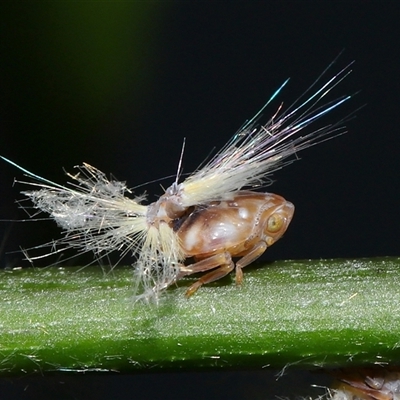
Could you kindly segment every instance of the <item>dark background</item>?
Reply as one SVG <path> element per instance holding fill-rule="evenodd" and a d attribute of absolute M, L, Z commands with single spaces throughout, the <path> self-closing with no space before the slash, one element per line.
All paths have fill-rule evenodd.
<path fill-rule="evenodd" d="M 296 205 L 295 217 L 284 239 L 265 253 L 265 259 L 398 256 L 400 235 L 398 162 L 399 128 L 399 76 L 400 6 L 397 1 L 293 1 L 195 2 L 5 2 L 0 7 L 1 36 L 0 59 L 0 153 L 35 173 L 61 183 L 65 182 L 63 171 L 85 161 L 133 186 L 176 173 L 183 137 L 187 140 L 183 171 L 190 172 L 207 156 L 213 147 L 220 148 L 245 120 L 253 116 L 287 76 L 293 78 L 280 97 L 287 105 L 304 91 L 327 65 L 345 48 L 333 72 L 355 59 L 354 71 L 335 91 L 336 95 L 359 93 L 342 110 L 324 119 L 331 122 L 366 104 L 347 125 L 350 133 L 302 152 L 302 159 L 275 174 L 276 183 L 268 190 L 280 194 Z M 216 382 L 206 392 L 201 383 L 202 375 L 185 375 L 186 384 L 181 381 L 181 375 L 164 375 L 162 384 L 175 397 L 260 398 L 273 398 L 268 388 L 275 378 L 265 372 L 265 392 L 254 393 L 226 388 L 241 381 L 238 375 L 204 375 L 204 380 Z M 52 224 L 2 222 L 0 226 L 2 267 L 24 265 L 21 254 L 10 252 L 48 241 L 59 234 Z M 0 219 L 22 219 L 24 215 L 13 202 L 22 188 L 12 187 L 13 177 L 22 178 L 21 172 L 3 162 L 0 168 Z M 126 382 L 137 398 L 148 398 L 135 390 L 145 378 L 133 376 Z M 77 383 L 64 386 L 66 398 L 81 398 Z M 137 189 L 138 194 L 147 189 L 153 195 L 163 193 L 158 183 Z M 246 375 L 246 383 L 259 378 L 259 374 Z M 161 385 L 156 374 L 147 385 Z M 27 389 L 25 398 L 34 398 L 34 392 Z M 102 390 L 97 398 L 111 397 Z M 11 386 L 18 391 L 22 388 L 14 381 Z M 274 112 L 274 106 L 266 112 L 266 118 Z M 284 395 L 287 382 L 282 378 Z"/>

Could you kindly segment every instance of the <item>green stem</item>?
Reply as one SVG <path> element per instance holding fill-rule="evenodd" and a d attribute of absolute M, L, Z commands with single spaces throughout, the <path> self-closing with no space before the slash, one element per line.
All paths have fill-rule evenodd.
<path fill-rule="evenodd" d="M 400 360 L 400 258 L 382 258 L 376 259 L 342 260 L 283 261 L 246 268 L 243 287 L 236 287 L 230 278 L 203 287 L 190 299 L 184 298 L 184 290 L 194 279 L 186 279 L 179 282 L 179 287 L 166 291 L 158 306 L 133 303 L 131 296 L 133 272 L 131 268 L 118 268 L 106 276 L 100 268 L 55 268 L 2 271 L 0 277 L 0 373 L 4 374 L 39 371 L 117 370 L 122 372 L 175 369 L 250 367 L 257 368 L 268 366 L 280 368 L 292 363 L 302 367 L 319 366 L 347 366 L 366 363 L 392 363 Z"/>

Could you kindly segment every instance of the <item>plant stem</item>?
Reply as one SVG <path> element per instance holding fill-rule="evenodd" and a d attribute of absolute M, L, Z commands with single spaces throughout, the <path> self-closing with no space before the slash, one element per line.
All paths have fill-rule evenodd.
<path fill-rule="evenodd" d="M 400 258 L 379 258 L 373 259 L 341 260 L 282 261 L 246 268 L 242 287 L 235 287 L 231 277 L 203 287 L 192 298 L 186 299 L 183 294 L 193 278 L 179 281 L 179 287 L 167 289 L 158 306 L 134 303 L 132 299 L 132 268 L 117 268 L 105 275 L 100 268 L 55 268 L 2 271 L 0 277 L 0 373 L 4 374 L 40 371 L 119 371 L 123 372 L 176 369 L 220 368 L 260 368 L 266 366 L 281 368 L 291 363 L 302 367 L 321 366 L 326 367 L 395 362 L 400 359 Z"/>

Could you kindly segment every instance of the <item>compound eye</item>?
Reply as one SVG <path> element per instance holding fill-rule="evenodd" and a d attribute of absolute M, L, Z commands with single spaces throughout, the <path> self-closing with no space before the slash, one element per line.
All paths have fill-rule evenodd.
<path fill-rule="evenodd" d="M 276 214 L 272 214 L 268 219 L 267 224 L 267 230 L 270 232 L 274 233 L 280 231 L 284 224 L 284 217 L 282 217 L 282 215 L 275 213 Z"/>

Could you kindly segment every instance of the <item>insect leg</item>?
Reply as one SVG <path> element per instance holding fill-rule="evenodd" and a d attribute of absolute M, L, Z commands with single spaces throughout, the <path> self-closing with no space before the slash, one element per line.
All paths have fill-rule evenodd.
<path fill-rule="evenodd" d="M 266 250 L 267 249 L 267 245 L 265 241 L 260 241 L 252 248 L 241 258 L 236 262 L 236 276 L 235 278 L 237 286 L 241 284 L 243 280 L 243 273 L 242 269 L 250 264 L 255 260 L 261 256 Z"/>
<path fill-rule="evenodd" d="M 231 272 L 234 268 L 234 264 L 232 260 L 231 256 L 229 252 L 223 252 L 197 262 L 191 265 L 187 266 L 182 266 L 178 279 L 184 276 L 193 274 L 199 272 L 203 272 L 218 267 L 220 267 L 206 274 L 188 288 L 185 295 L 189 297 L 197 291 L 199 287 L 203 285 L 217 280 L 223 277 Z"/>

